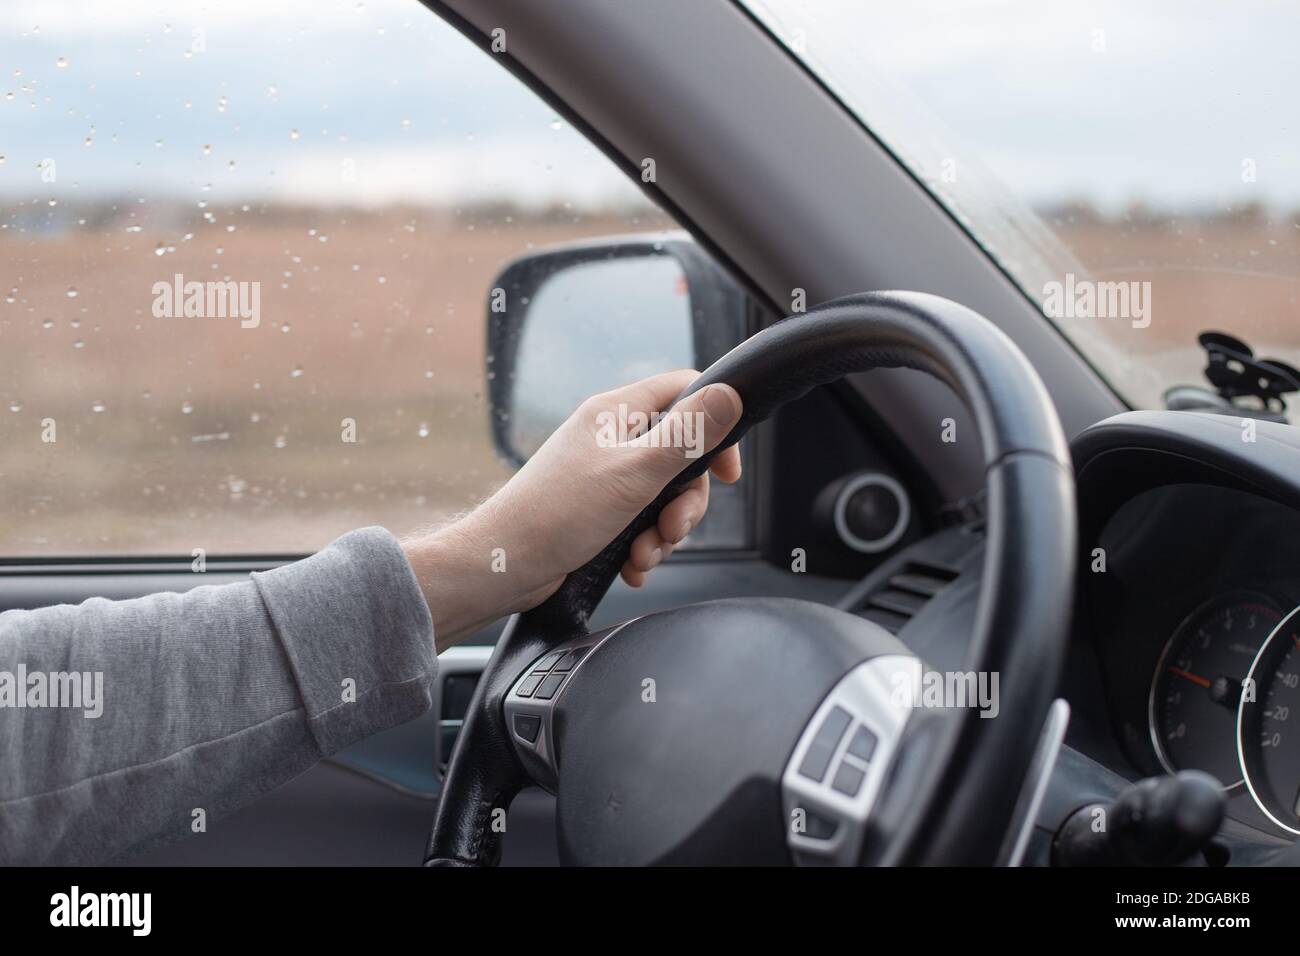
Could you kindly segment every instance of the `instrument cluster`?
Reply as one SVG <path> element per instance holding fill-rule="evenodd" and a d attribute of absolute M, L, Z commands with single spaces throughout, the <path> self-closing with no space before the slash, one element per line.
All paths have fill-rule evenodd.
<path fill-rule="evenodd" d="M 1273 836 L 1290 839 L 1300 836 L 1300 514 L 1275 502 L 1238 490 L 1192 484 L 1163 487 L 1141 493 L 1117 511 L 1100 534 L 1099 547 L 1106 558 L 1104 570 L 1087 575 L 1079 599 L 1100 664 L 1098 682 L 1115 744 L 1115 759 L 1142 775 L 1197 769 L 1217 778 L 1227 793 L 1229 817 Z"/>
<path fill-rule="evenodd" d="M 1266 595 L 1245 591 L 1216 596 L 1195 610 L 1170 637 L 1160 655 L 1152 680 L 1148 707 L 1151 742 L 1160 763 L 1169 772 L 1195 768 L 1213 775 L 1229 791 L 1244 787 L 1258 810 L 1277 828 L 1300 836 L 1300 697 L 1300 607 L 1283 610 L 1278 601 Z"/>

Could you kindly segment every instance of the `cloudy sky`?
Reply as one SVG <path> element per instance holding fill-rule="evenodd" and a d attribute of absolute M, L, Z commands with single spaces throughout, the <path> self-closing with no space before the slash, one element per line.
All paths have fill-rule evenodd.
<path fill-rule="evenodd" d="M 528 202 L 625 200 L 638 194 L 594 149 L 495 63 L 414 0 L 226 0 L 219 2 L 36 3 L 6 0 L 0 13 L 0 194 L 83 195 L 132 191 L 232 198 L 255 197 L 381 203 L 395 200 L 452 202 L 507 196 Z M 48 157 L 56 160 L 56 184 L 41 183 L 39 164 Z"/>
<path fill-rule="evenodd" d="M 530 203 L 626 201 L 638 195 L 599 155 L 513 79 L 414 0 L 226 0 L 222 2 L 41 2 L 5 0 L 0 18 L 0 195 L 49 197 L 127 193 L 389 202 L 397 199 L 442 203 L 506 196 Z M 1021 200 L 1047 203 L 1081 195 L 1112 206 L 1137 198 L 1170 205 L 1204 205 L 1250 199 L 1300 206 L 1299 58 L 1294 53 L 1300 6 L 1287 2 L 1193 0 L 1174 3 L 911 0 L 751 0 L 772 29 L 798 41 L 816 67 L 912 162 L 928 165 L 959 155 L 965 168 L 984 167 Z M 55 159 L 57 182 L 41 182 L 39 163 Z M 1242 183 L 1242 160 L 1256 163 L 1257 182 Z"/>
<path fill-rule="evenodd" d="M 1046 203 L 1075 193 L 1111 207 L 1139 197 L 1155 205 L 1187 206 L 1255 199 L 1300 206 L 1300 113 L 1294 101 L 1300 86 L 1300 59 L 1294 51 L 1300 31 L 1300 5 L 1291 0 L 985 0 L 747 0 L 765 21 L 791 43 L 801 39 L 807 57 L 870 122 L 915 156 L 932 161 L 947 156 L 976 159 L 1017 195 Z M 1256 182 L 1242 182 L 1242 159 L 1255 161 Z"/>

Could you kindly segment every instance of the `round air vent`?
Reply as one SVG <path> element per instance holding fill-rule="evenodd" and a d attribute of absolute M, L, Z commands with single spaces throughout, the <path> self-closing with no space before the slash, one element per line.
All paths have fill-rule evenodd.
<path fill-rule="evenodd" d="M 864 553 L 878 553 L 887 550 L 899 541 L 908 527 L 911 516 L 911 503 L 906 491 L 897 480 L 886 474 L 875 472 L 865 472 L 848 478 L 835 496 L 833 511 L 834 526 L 841 540 L 853 550 Z"/>

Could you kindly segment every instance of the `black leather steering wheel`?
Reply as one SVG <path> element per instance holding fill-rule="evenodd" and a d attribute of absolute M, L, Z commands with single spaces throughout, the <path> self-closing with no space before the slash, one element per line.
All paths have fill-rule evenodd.
<path fill-rule="evenodd" d="M 677 400 L 715 381 L 732 384 L 745 402 L 742 418 L 718 450 L 733 443 L 785 403 L 850 373 L 885 367 L 917 368 L 947 382 L 975 416 L 987 479 L 988 515 L 983 574 L 964 667 L 999 675 L 999 712 L 988 720 L 975 708 L 901 709 L 886 687 L 923 667 L 896 638 L 860 617 L 807 602 L 777 599 L 708 602 L 650 615 L 589 635 L 587 622 L 628 556 L 630 543 L 713 457 L 700 456 L 598 556 L 576 571 L 543 605 L 511 619 L 478 683 L 446 773 L 425 865 L 492 865 L 499 860 L 505 807 L 523 786 L 537 782 L 556 793 L 561 858 L 572 863 L 802 862 L 991 864 L 997 860 L 1054 694 L 1067 640 L 1076 558 L 1073 478 L 1066 445 L 1054 408 L 1034 368 L 1011 341 L 982 315 L 927 293 L 887 292 L 847 296 L 777 323 L 743 342 L 700 375 Z"/>

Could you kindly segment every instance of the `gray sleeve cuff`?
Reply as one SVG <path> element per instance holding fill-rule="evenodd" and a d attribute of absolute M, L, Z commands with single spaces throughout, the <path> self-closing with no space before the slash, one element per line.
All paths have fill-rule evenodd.
<path fill-rule="evenodd" d="M 348 533 L 312 557 L 280 568 L 252 575 L 288 657 L 303 700 L 309 726 L 323 757 L 361 739 L 417 717 L 430 708 L 432 683 L 436 670 L 432 618 L 415 576 L 398 542 L 384 528 L 372 527 Z"/>

